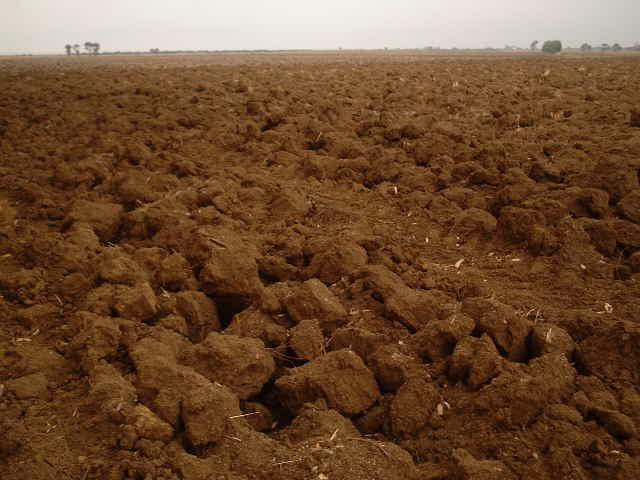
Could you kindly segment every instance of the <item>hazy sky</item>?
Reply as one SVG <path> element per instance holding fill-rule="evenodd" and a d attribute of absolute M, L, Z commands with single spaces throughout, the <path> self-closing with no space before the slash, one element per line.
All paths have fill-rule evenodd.
<path fill-rule="evenodd" d="M 66 43 L 100 42 L 103 51 L 163 49 L 281 49 L 304 48 L 322 49 L 347 48 L 407 48 L 428 46 L 455 47 L 459 48 L 513 45 L 528 46 L 532 40 L 561 39 L 567 45 L 611 43 L 630 45 L 640 40 L 640 0 L 530 0 L 312 0 L 145 0 L 0 0 L 0 54 L 29 53 L 61 53 Z"/>

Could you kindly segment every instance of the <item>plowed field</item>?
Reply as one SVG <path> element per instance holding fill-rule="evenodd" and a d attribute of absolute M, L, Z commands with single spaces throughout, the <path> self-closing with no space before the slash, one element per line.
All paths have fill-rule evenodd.
<path fill-rule="evenodd" d="M 0 59 L 0 477 L 4 479 L 285 480 L 588 479 L 640 479 L 640 113 L 640 57 L 467 56 L 330 53 L 299 55 L 158 56 Z"/>

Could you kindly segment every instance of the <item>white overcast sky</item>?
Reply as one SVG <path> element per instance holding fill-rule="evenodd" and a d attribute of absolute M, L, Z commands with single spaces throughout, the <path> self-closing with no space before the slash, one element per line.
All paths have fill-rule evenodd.
<path fill-rule="evenodd" d="M 640 0 L 530 0 L 312 0 L 107 0 L 103 1 L 71 0 L 0 0 L 0 54 L 41 53 L 61 53 L 66 43 L 100 42 L 103 51 L 163 49 L 255 49 L 408 48 L 430 46 L 468 48 L 511 45 L 528 46 L 532 40 L 561 39 L 567 45 L 579 45 L 585 41 L 594 44 L 618 42 L 625 46 L 640 41 Z"/>

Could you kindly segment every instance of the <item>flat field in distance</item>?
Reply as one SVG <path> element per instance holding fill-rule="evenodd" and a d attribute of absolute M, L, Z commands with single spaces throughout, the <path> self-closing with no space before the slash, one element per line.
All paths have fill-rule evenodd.
<path fill-rule="evenodd" d="M 0 478 L 5 479 L 227 479 L 324 480 L 636 478 L 640 468 L 640 113 L 640 55 L 430 54 L 418 51 L 220 54 L 0 58 Z"/>

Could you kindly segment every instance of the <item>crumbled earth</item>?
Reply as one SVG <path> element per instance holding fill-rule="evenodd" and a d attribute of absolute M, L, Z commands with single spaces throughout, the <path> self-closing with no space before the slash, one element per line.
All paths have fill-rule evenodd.
<path fill-rule="evenodd" d="M 640 65 L 635 56 L 479 56 L 341 52 L 291 55 L 215 55 L 0 59 L 0 476 L 3 480 L 42 479 L 180 480 L 537 479 L 631 479 L 640 473 L 640 96 Z"/>

